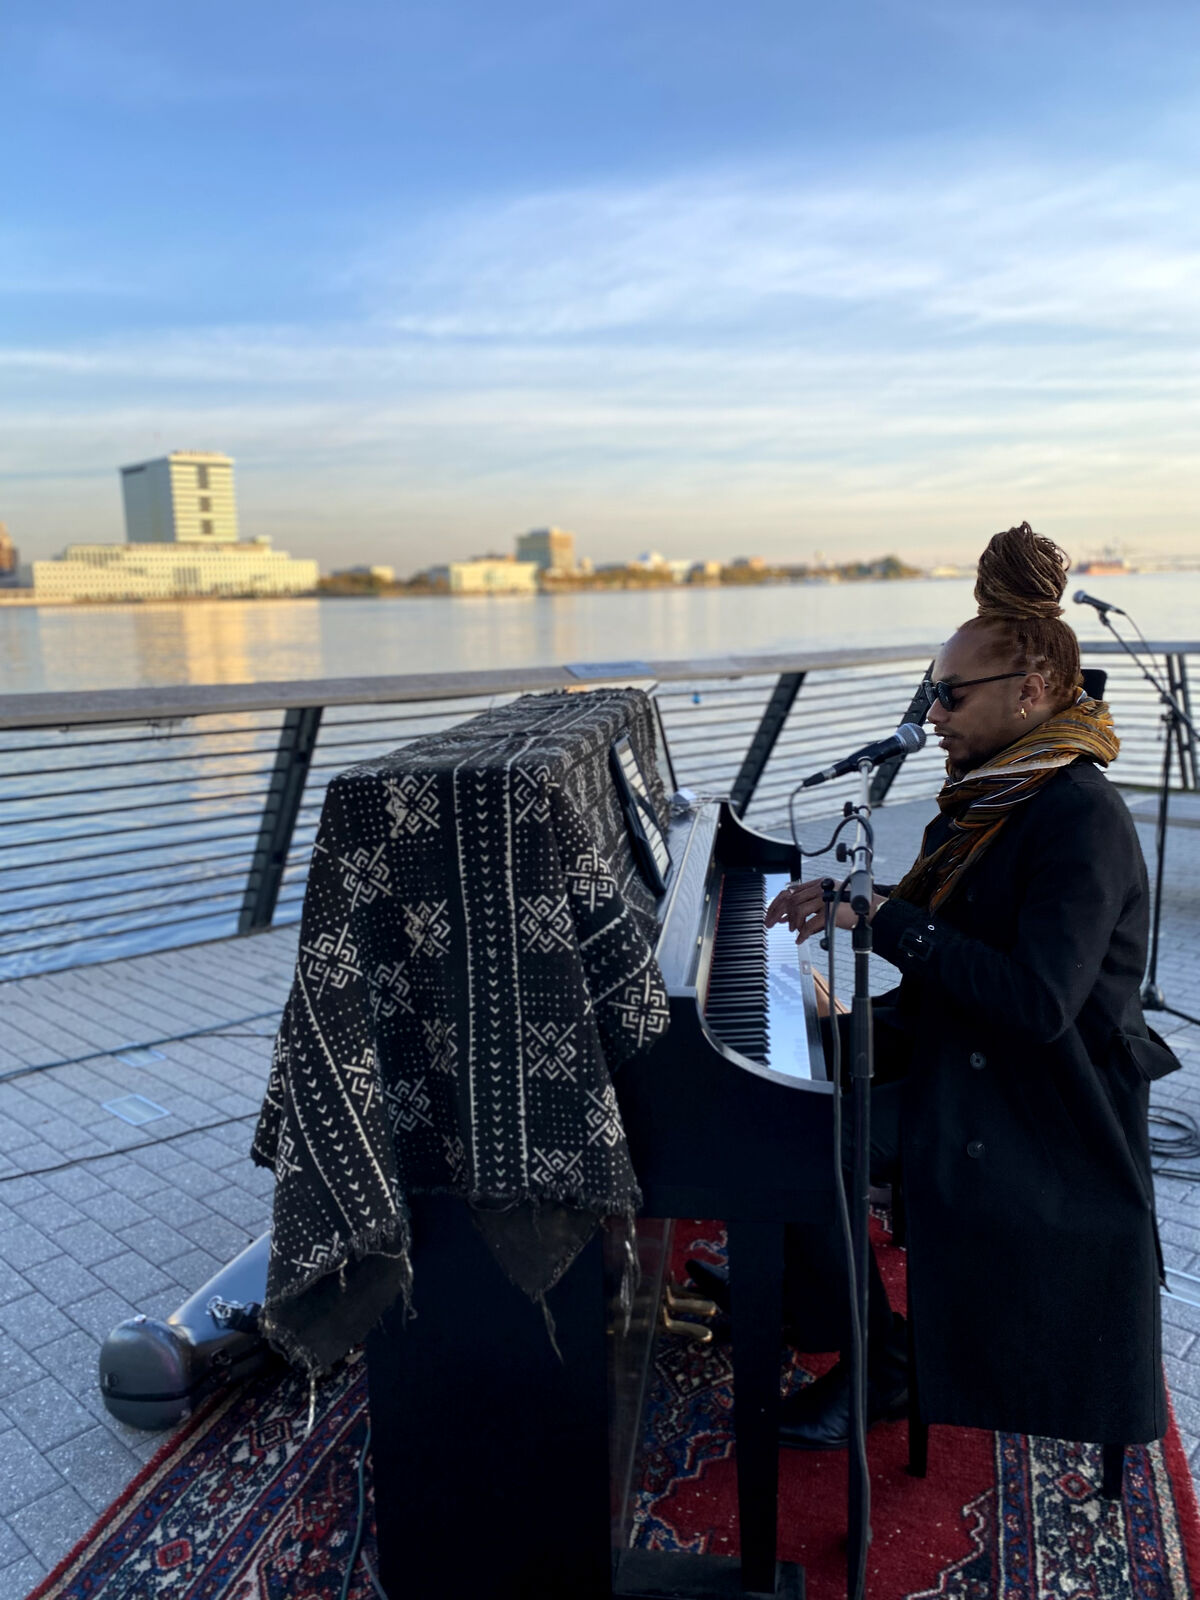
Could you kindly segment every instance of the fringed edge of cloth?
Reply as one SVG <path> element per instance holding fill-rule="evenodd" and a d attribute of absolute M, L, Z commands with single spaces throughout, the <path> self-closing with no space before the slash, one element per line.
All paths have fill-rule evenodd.
<path fill-rule="evenodd" d="M 260 1325 L 264 1338 L 285 1360 L 315 1377 L 327 1372 L 362 1340 L 399 1299 L 408 1318 L 412 1299 L 411 1228 L 407 1217 L 397 1214 L 387 1221 L 359 1231 L 348 1239 L 344 1250 L 290 1285 L 285 1295 L 269 1296 L 263 1308 Z M 357 1286 L 356 1295 L 348 1295 L 347 1275 L 361 1276 L 373 1266 L 377 1283 Z M 302 1302 L 307 1302 L 302 1317 L 289 1317 L 288 1312 L 300 1312 Z M 328 1315 L 322 1315 L 321 1299 L 328 1300 Z M 324 1288 L 326 1294 L 315 1298 L 314 1291 Z M 322 1336 L 327 1328 L 332 1337 Z"/>
<path fill-rule="evenodd" d="M 283 1358 L 315 1379 L 330 1371 L 355 1345 L 360 1344 L 398 1300 L 405 1320 L 416 1314 L 413 1305 L 412 1229 L 408 1215 L 397 1214 L 387 1221 L 359 1231 L 348 1239 L 344 1249 L 291 1285 L 285 1295 L 267 1297 L 259 1324 L 264 1338 Z M 422 1195 L 446 1195 L 463 1200 L 471 1209 L 500 1270 L 542 1309 L 550 1339 L 557 1352 L 553 1317 L 544 1297 L 556 1286 L 598 1228 L 609 1218 L 619 1222 L 625 1231 L 619 1305 L 627 1323 L 640 1273 L 636 1247 L 636 1216 L 641 1197 L 616 1211 L 609 1200 L 582 1204 L 577 1193 L 560 1200 L 539 1195 L 491 1197 L 440 1187 L 412 1191 Z M 486 1220 L 528 1216 L 535 1228 L 541 1212 L 561 1210 L 573 1211 L 586 1225 L 569 1241 L 543 1281 L 534 1284 L 515 1271 L 486 1227 Z M 361 1278 L 373 1268 L 375 1282 L 357 1283 L 350 1296 L 347 1275 Z"/>

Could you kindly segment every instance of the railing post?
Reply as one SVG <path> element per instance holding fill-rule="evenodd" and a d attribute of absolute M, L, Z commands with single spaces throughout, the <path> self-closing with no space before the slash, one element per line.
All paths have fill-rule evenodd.
<path fill-rule="evenodd" d="M 1197 787 L 1197 754 L 1194 739 L 1189 728 L 1184 724 L 1176 724 L 1176 735 L 1182 788 L 1195 791 Z M 1173 652 L 1166 655 L 1170 690 L 1187 716 L 1191 719 L 1191 712 L 1185 655 L 1181 652 Z"/>
<path fill-rule="evenodd" d="M 242 934 L 268 927 L 272 921 L 313 751 L 316 743 L 323 707 L 289 708 L 285 714 L 273 770 L 264 805 L 260 828 L 239 919 L 238 932 Z"/>
<path fill-rule="evenodd" d="M 800 672 L 781 674 L 767 704 L 730 793 L 730 806 L 739 817 L 744 815 L 806 675 Z"/>
<path fill-rule="evenodd" d="M 873 776 L 869 796 L 872 808 L 882 804 L 905 758 L 906 754 L 902 753 L 881 763 Z M 900 720 L 904 722 L 923 723 L 929 706 L 924 687 L 929 681 L 933 666 L 931 662 Z"/>

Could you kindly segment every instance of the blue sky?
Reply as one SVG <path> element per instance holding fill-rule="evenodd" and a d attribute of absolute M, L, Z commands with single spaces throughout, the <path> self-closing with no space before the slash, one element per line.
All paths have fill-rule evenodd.
<path fill-rule="evenodd" d="M 556 521 L 599 561 L 656 546 L 673 555 L 849 556 L 894 550 L 919 558 L 970 558 L 992 530 L 1025 517 L 1082 555 L 1115 540 L 1136 553 L 1196 552 L 1200 495 L 1200 7 L 1192 4 L 984 4 L 971 0 L 892 0 L 876 4 L 532 3 L 155 4 L 11 2 L 0 15 L 0 512 L 26 556 L 122 535 L 117 465 L 183 446 L 234 454 L 243 529 L 332 566 L 367 559 L 414 566 L 509 543 L 520 529 Z"/>

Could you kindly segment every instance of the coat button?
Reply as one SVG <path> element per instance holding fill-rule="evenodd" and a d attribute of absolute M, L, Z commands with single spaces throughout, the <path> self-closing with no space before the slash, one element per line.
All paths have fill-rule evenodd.
<path fill-rule="evenodd" d="M 978 1051 L 970 1053 L 969 1062 L 970 1066 L 975 1069 L 983 1069 L 986 1065 L 986 1056 Z"/>
<path fill-rule="evenodd" d="M 966 1151 L 969 1157 L 977 1159 L 981 1157 L 984 1153 L 985 1149 L 984 1143 L 979 1140 L 974 1140 L 967 1144 Z"/>

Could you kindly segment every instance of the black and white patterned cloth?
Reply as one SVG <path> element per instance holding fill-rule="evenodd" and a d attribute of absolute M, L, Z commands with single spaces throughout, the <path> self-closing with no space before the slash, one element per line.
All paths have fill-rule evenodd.
<path fill-rule="evenodd" d="M 339 774 L 327 789 L 305 895 L 296 974 L 276 1041 L 271 1075 L 251 1154 L 277 1176 L 263 1330 L 282 1354 L 315 1372 L 326 1368 L 362 1339 L 395 1298 L 412 1294 L 409 1196 L 451 1192 L 467 1199 L 503 1267 L 536 1299 L 554 1284 L 605 1215 L 632 1218 L 641 1202 L 609 1073 L 664 1034 L 670 1013 L 654 955 L 655 901 L 636 870 L 609 770 L 609 745 L 627 731 L 663 822 L 667 801 L 655 762 L 654 708 L 640 690 L 530 696 Z"/>

